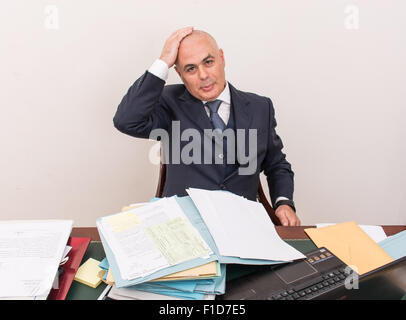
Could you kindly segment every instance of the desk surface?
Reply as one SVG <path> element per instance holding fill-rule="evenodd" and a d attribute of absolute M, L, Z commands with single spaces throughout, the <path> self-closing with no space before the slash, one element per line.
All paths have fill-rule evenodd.
<path fill-rule="evenodd" d="M 313 227 L 315 226 L 287 227 L 277 226 L 276 229 L 280 237 L 292 246 L 303 253 L 307 252 L 316 248 L 315 246 L 304 231 L 304 229 Z M 82 261 L 86 261 L 90 257 L 100 261 L 105 257 L 105 253 L 101 244 L 99 235 L 96 227 L 79 227 L 77 228 L 73 228 L 71 235 L 73 237 L 90 237 L 92 241 Z M 67 296 L 66 300 L 96 300 L 106 286 L 104 283 L 100 284 L 98 288 L 94 289 L 75 281 L 74 280 Z M 260 267 L 241 265 L 230 265 L 226 274 L 226 280 L 228 281 L 232 279 L 254 271 Z M 406 230 L 406 226 L 383 226 L 385 233 L 389 236 L 397 233 Z"/>
<path fill-rule="evenodd" d="M 310 228 L 314 228 L 315 226 L 288 227 L 277 226 L 276 225 L 276 229 L 279 235 L 283 239 L 310 239 L 304 231 L 304 229 Z M 92 241 L 100 241 L 100 237 L 98 231 L 96 227 L 77 227 L 72 230 L 71 236 L 76 237 L 90 237 Z M 406 226 L 397 225 L 395 226 L 382 226 L 387 236 L 389 236 L 400 232 L 406 230 Z"/>
<path fill-rule="evenodd" d="M 99 297 L 106 286 L 106 283 L 101 283 L 98 287 L 94 289 L 74 280 L 66 297 L 67 300 L 95 300 Z M 235 265 L 231 264 L 227 265 L 226 282 L 253 272 L 261 270 L 267 266 L 255 265 Z M 91 242 L 82 260 L 82 263 L 88 259 L 91 258 L 101 261 L 105 256 L 105 254 L 101 242 L 96 239 Z M 284 240 L 289 244 L 296 249 L 303 253 L 316 249 L 316 247 L 311 240 L 301 239 L 297 239 L 295 240 Z M 83 234 L 79 235 L 83 237 Z"/>

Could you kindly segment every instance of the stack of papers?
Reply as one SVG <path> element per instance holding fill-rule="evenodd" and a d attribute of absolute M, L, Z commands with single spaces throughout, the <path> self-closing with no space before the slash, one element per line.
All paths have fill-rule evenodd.
<path fill-rule="evenodd" d="M 159 271 L 166 270 L 159 277 L 214 261 L 213 253 L 194 226 L 189 221 L 176 201 L 174 197 L 164 199 L 137 208 L 99 219 L 97 222 L 97 226 L 104 242 L 114 254 L 114 259 L 117 263 L 119 275 L 113 273 L 116 280 L 119 278 L 130 281 L 147 277 Z M 186 262 L 191 264 L 187 266 L 171 269 L 172 266 L 177 266 Z"/>
<path fill-rule="evenodd" d="M 218 271 L 214 274 L 209 276 L 207 274 L 194 276 L 193 278 L 188 276 L 173 280 L 167 277 L 161 278 L 151 281 L 132 286 L 119 288 L 112 282 L 112 290 L 108 293 L 108 297 L 115 299 L 147 299 L 148 297 L 151 299 L 171 299 L 204 300 L 213 298 L 217 294 L 223 294 L 225 290 L 225 265 L 221 265 L 214 263 L 217 267 Z M 107 259 L 104 259 L 99 266 L 105 268 L 109 268 Z M 198 270 L 198 268 L 193 268 L 182 272 L 191 274 L 194 270 Z M 152 295 L 145 296 L 146 292 Z M 116 297 L 116 295 L 121 296 L 123 297 Z"/>
<path fill-rule="evenodd" d="M 262 205 L 235 195 L 221 191 L 213 191 L 189 189 L 190 197 L 174 197 L 158 199 L 146 204 L 125 207 L 125 211 L 98 219 L 96 224 L 106 253 L 106 258 L 99 266 L 106 271 L 103 281 L 113 285 L 109 295 L 136 299 L 160 295 L 186 299 L 210 299 L 215 295 L 225 293 L 225 275 L 227 263 L 254 264 L 274 264 L 304 258 L 303 254 L 287 244 L 280 238 Z"/>
<path fill-rule="evenodd" d="M 46 299 L 51 289 L 60 264 L 72 229 L 73 220 L 36 220 L 32 221 L 0 221 L 0 299 Z"/>
<path fill-rule="evenodd" d="M 118 288 L 113 286 L 107 295 L 110 298 L 116 300 L 188 300 L 192 299 L 207 300 L 215 300 L 215 294 L 207 294 L 203 295 L 199 294 L 192 294 L 182 293 L 178 295 L 174 293 L 166 294 L 161 294 L 148 291 L 144 291 L 138 290 L 131 288 Z"/>

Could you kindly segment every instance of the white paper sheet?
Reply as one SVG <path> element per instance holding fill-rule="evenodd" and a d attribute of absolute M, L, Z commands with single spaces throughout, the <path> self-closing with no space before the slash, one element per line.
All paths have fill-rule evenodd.
<path fill-rule="evenodd" d="M 46 297 L 51 289 L 56 273 L 62 258 L 65 247 L 72 229 L 73 220 L 36 220 L 32 221 L 0 221 L 0 298 L 13 297 Z"/>
<path fill-rule="evenodd" d="M 359 227 L 373 239 L 377 243 L 387 238 L 386 234 L 381 226 L 367 225 L 359 225 Z M 334 223 L 321 223 L 316 225 L 318 229 L 319 228 L 327 226 L 334 225 Z"/>
<path fill-rule="evenodd" d="M 212 191 L 190 188 L 187 191 L 198 209 L 203 219 L 208 227 L 221 255 L 226 256 L 233 256 L 241 258 L 280 261 L 291 261 L 297 259 L 304 258 L 305 256 L 282 240 L 277 233 L 273 224 L 264 208 L 261 204 L 244 198 L 228 192 L 220 191 Z"/>

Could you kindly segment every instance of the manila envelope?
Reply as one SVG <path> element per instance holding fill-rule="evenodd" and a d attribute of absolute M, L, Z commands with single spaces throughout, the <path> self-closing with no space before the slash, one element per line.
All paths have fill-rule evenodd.
<path fill-rule="evenodd" d="M 335 225 L 319 228 L 313 228 L 305 229 L 305 231 L 314 243 L 319 247 L 325 247 L 345 263 L 349 266 L 354 266 L 358 269 L 354 270 L 360 275 L 364 274 L 393 261 L 393 259 L 371 238 L 354 222 L 346 222 Z"/>

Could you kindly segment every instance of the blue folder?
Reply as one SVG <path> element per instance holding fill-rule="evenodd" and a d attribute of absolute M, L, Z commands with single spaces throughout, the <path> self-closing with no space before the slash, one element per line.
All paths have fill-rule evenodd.
<path fill-rule="evenodd" d="M 151 292 L 193 299 L 202 299 L 204 294 L 225 294 L 226 265 L 220 265 L 220 276 L 210 279 L 197 279 L 187 280 L 165 281 L 160 281 L 148 282 L 135 285 L 127 288 L 131 289 Z M 108 271 L 109 265 L 107 257 L 100 262 L 99 267 Z"/>
<path fill-rule="evenodd" d="M 385 239 L 378 243 L 392 258 L 396 260 L 405 256 L 406 256 L 406 231 L 402 231 L 402 232 L 396 234 Z"/>

